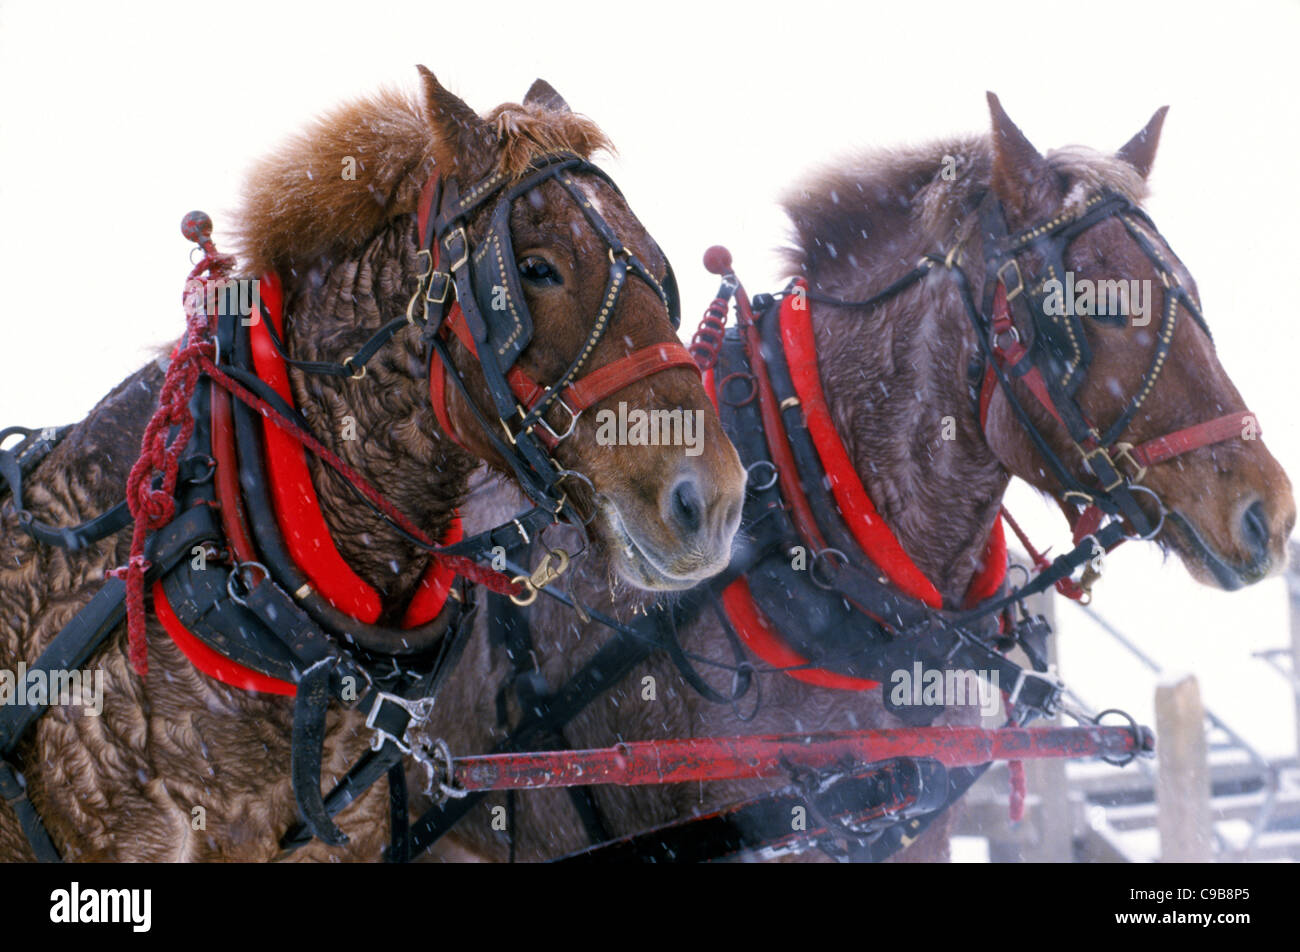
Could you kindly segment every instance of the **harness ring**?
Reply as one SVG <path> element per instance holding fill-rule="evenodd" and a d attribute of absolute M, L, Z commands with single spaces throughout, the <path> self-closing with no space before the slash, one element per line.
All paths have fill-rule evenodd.
<path fill-rule="evenodd" d="M 718 384 L 718 394 L 721 401 L 733 407 L 743 407 L 752 402 L 758 396 L 758 385 L 756 377 L 752 373 L 745 371 L 738 371 L 727 375 Z M 725 391 L 728 383 L 734 379 L 747 380 L 750 388 L 748 395 L 743 400 L 733 401 L 726 396 Z"/>
<path fill-rule="evenodd" d="M 766 481 L 761 484 L 756 484 L 750 487 L 755 491 L 765 491 L 775 486 L 779 478 L 779 471 L 776 465 L 770 461 L 760 459 L 750 464 L 746 469 L 747 477 L 752 480 L 757 469 L 764 466 L 770 468 L 770 476 Z"/>
<path fill-rule="evenodd" d="M 1135 742 L 1135 747 L 1139 749 L 1143 748 L 1143 738 L 1139 726 L 1134 718 L 1124 710 L 1112 708 L 1100 712 L 1092 718 L 1093 723 L 1100 727 L 1102 718 L 1110 714 L 1118 715 L 1126 720 Z M 1123 767 L 1134 761 L 1138 755 L 1135 750 L 1122 759 L 1116 759 L 1103 755 L 1100 759 L 1104 762 L 1117 767 Z"/>
<path fill-rule="evenodd" d="M 808 570 L 809 578 L 816 585 L 824 590 L 830 591 L 834 587 L 828 582 L 823 582 L 817 575 L 816 569 L 822 558 L 830 554 L 839 556 L 846 564 L 849 560 L 848 556 L 840 550 L 833 548 L 826 548 L 814 552 Z"/>

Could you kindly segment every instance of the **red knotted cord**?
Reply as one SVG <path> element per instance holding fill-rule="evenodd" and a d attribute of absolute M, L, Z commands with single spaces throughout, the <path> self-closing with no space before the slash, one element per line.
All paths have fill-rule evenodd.
<path fill-rule="evenodd" d="M 232 259 L 217 254 L 209 238 L 200 245 L 206 254 L 190 273 L 184 296 L 188 334 L 175 352 L 166 371 L 157 409 L 147 424 L 141 444 L 141 454 L 130 471 L 126 491 L 127 504 L 134 521 L 129 563 L 108 573 L 125 581 L 129 655 L 131 665 L 142 678 L 148 672 L 145 620 L 144 579 L 150 564 L 143 554 L 148 534 L 169 524 L 175 513 L 175 487 L 178 479 L 179 459 L 193 432 L 196 423 L 188 407 L 200 375 L 202 361 L 206 361 L 214 351 L 206 307 L 208 279 L 214 276 L 224 277 Z M 169 441 L 168 432 L 172 426 L 179 428 Z M 162 477 L 158 487 L 153 486 L 157 476 Z"/>
<path fill-rule="evenodd" d="M 134 670 L 142 677 L 148 673 L 144 579 L 150 565 L 144 554 L 147 535 L 166 526 L 176 514 L 175 488 L 178 480 L 180 456 L 192 436 L 195 424 L 189 405 L 201 374 L 205 374 L 244 403 L 258 411 L 343 476 L 395 524 L 425 545 L 436 548 L 436 543 L 350 466 L 298 425 L 217 368 L 213 361 L 215 346 L 207 308 L 209 280 L 226 278 L 234 259 L 218 253 L 210 237 L 211 221 L 200 213 L 190 213 L 181 226 L 184 233 L 201 247 L 205 255 L 189 274 L 184 296 L 188 332 L 167 367 L 157 409 L 147 424 L 141 444 L 141 454 L 127 478 L 126 500 L 134 521 L 129 562 L 107 574 L 125 580 L 129 659 Z M 509 577 L 467 557 L 436 552 L 430 554 L 460 575 L 501 595 L 520 595 L 520 586 Z M 169 441 L 167 432 L 174 426 L 178 429 Z"/>
<path fill-rule="evenodd" d="M 1051 562 L 1044 553 L 1040 553 L 1032 544 L 1025 533 L 1004 506 L 1001 510 L 1001 516 L 1011 528 L 1033 561 L 1037 572 L 1042 572 L 1051 566 Z M 1068 576 L 1055 582 L 1055 587 L 1059 593 L 1072 600 L 1080 601 L 1085 593 L 1081 586 Z"/>

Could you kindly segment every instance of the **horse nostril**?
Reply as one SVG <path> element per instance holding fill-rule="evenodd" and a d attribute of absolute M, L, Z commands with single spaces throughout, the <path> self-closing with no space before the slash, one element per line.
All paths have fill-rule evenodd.
<path fill-rule="evenodd" d="M 683 479 L 673 488 L 671 496 L 671 514 L 674 521 L 685 534 L 695 534 L 700 530 L 703 521 L 704 503 L 696 483 L 691 479 Z"/>
<path fill-rule="evenodd" d="M 1243 512 L 1241 528 L 1242 540 L 1255 554 L 1261 556 L 1267 553 L 1270 536 L 1265 510 L 1261 502 L 1255 501 Z"/>

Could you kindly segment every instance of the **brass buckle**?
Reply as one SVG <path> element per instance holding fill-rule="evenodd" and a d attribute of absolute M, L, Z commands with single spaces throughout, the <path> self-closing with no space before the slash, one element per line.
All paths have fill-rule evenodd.
<path fill-rule="evenodd" d="M 1147 473 L 1148 468 L 1140 464 L 1132 454 L 1134 447 L 1133 443 L 1121 442 L 1114 445 L 1112 449 L 1115 455 L 1111 458 L 1114 463 L 1124 459 L 1133 467 L 1134 473 L 1129 479 L 1134 483 L 1140 483 Z"/>
<path fill-rule="evenodd" d="M 421 288 L 433 271 L 433 259 L 431 249 L 419 249 L 416 257 L 423 256 L 428 260 L 428 264 L 421 273 L 417 275 Z"/>
<path fill-rule="evenodd" d="M 498 419 L 509 442 L 512 446 L 517 445 L 516 435 L 510 431 L 509 425 L 503 417 Z"/>
<path fill-rule="evenodd" d="M 999 268 L 996 273 L 998 279 L 1006 289 L 1006 295 L 1008 303 L 1024 291 L 1023 279 L 1016 259 L 1012 257 Z M 1009 268 L 1014 269 L 1016 277 L 1016 285 L 1014 290 L 1009 286 L 1004 273 Z"/>
<path fill-rule="evenodd" d="M 442 293 L 437 297 L 433 297 L 433 282 L 430 281 L 426 292 L 424 296 L 426 301 L 433 304 L 444 304 L 454 288 L 454 280 L 449 272 L 438 272 L 438 274 L 445 275 L 446 279 L 442 285 Z"/>
<path fill-rule="evenodd" d="M 441 241 L 449 253 L 451 250 L 450 239 L 454 238 L 457 233 L 459 233 L 463 246 L 463 251 L 461 257 L 455 262 L 449 266 L 447 270 L 449 274 L 453 273 L 461 268 L 468 262 L 470 253 L 467 236 L 463 226 L 457 226 L 456 228 L 448 232 Z"/>
<path fill-rule="evenodd" d="M 1100 479 L 1096 471 L 1091 464 L 1091 460 L 1099 455 L 1107 460 L 1111 468 L 1116 474 L 1116 480 L 1111 485 L 1102 485 L 1102 491 L 1108 493 L 1122 485 L 1125 480 L 1125 476 L 1108 452 L 1105 447 L 1099 446 L 1091 451 L 1085 451 L 1082 446 L 1076 445 L 1082 456 L 1084 464 L 1092 475 Z"/>
<path fill-rule="evenodd" d="M 422 303 L 422 310 L 423 312 L 419 321 L 415 319 L 414 309 L 416 302 L 421 300 L 424 296 L 422 287 L 418 288 L 408 303 L 406 310 L 406 317 L 408 324 L 424 327 L 428 322 L 428 308 L 427 303 Z"/>

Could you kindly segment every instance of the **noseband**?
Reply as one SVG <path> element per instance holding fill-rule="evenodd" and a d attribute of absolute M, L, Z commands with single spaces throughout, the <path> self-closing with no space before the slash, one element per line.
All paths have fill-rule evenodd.
<path fill-rule="evenodd" d="M 622 241 L 579 188 L 572 173 L 592 174 L 622 194 L 606 173 L 575 155 L 562 153 L 537 159 L 528 174 L 516 181 L 496 171 L 462 193 L 455 180 L 433 175 L 422 190 L 417 227 L 425 266 L 407 309 L 407 321 L 421 328 L 426 347 L 432 405 L 443 431 L 460 444 L 446 403 L 446 383 L 449 378 L 475 416 L 483 435 L 511 468 L 528 497 L 556 517 L 581 522 L 560 483 L 569 474 L 551 456 L 549 451 L 571 434 L 582 411 L 640 379 L 680 366 L 699 371 L 691 355 L 676 340 L 650 345 L 579 377 L 606 332 L 631 275 L 648 285 L 664 305 L 675 329 L 681 320 L 678 293 L 671 265 L 661 283 Z M 585 342 L 561 376 L 548 386 L 535 382 L 517 362 L 534 335 L 534 326 L 521 285 L 510 235 L 510 215 L 513 202 L 550 179 L 566 191 L 607 248 L 609 265 L 605 291 Z M 483 374 L 492 407 L 485 411 L 471 396 L 465 378 L 452 361 L 447 347 L 453 335 L 474 355 Z M 472 247 L 468 235 L 469 219 L 493 201 L 487 231 Z M 565 416 L 553 427 L 546 415 L 556 406 Z"/>
<path fill-rule="evenodd" d="M 1161 530 L 1166 509 L 1158 495 L 1140 483 L 1149 467 L 1191 450 L 1220 443 L 1241 434 L 1248 422 L 1259 432 L 1256 418 L 1246 410 L 1231 413 L 1137 445 L 1120 440 L 1154 388 L 1169 355 L 1181 307 L 1213 341 L 1199 307 L 1156 244 L 1169 248 L 1148 216 L 1121 195 L 1102 194 L 1090 199 L 1080 214 L 1066 214 L 1010 235 L 1001 205 L 990 192 L 978 207 L 984 242 L 985 273 L 982 308 L 976 310 L 968 280 L 961 268 L 942 256 L 929 256 L 928 262 L 946 264 L 958 275 L 966 306 L 987 359 L 979 403 L 979 421 L 985 430 L 991 394 L 999 384 L 1018 419 L 1063 489 L 1059 497 L 1079 539 L 1093 532 L 1104 514 L 1126 519 L 1138 537 L 1152 538 Z M 1075 399 L 1092 359 L 1080 317 L 1068 306 L 1049 313 L 1048 302 L 1059 291 L 1049 288 L 1049 282 L 1066 280 L 1065 254 L 1071 242 L 1093 226 L 1112 218 L 1118 220 L 1155 268 L 1164 289 L 1162 317 L 1149 367 L 1123 409 L 1104 432 L 1089 419 Z M 1012 378 L 1020 379 L 1053 419 L 1066 429 L 1094 486 L 1079 481 L 1036 426 L 1012 386 Z M 1151 496 L 1160 510 L 1155 524 L 1137 502 L 1136 493 Z M 1021 255 L 1036 255 L 1041 269 L 1032 273 L 1020 265 Z"/>

